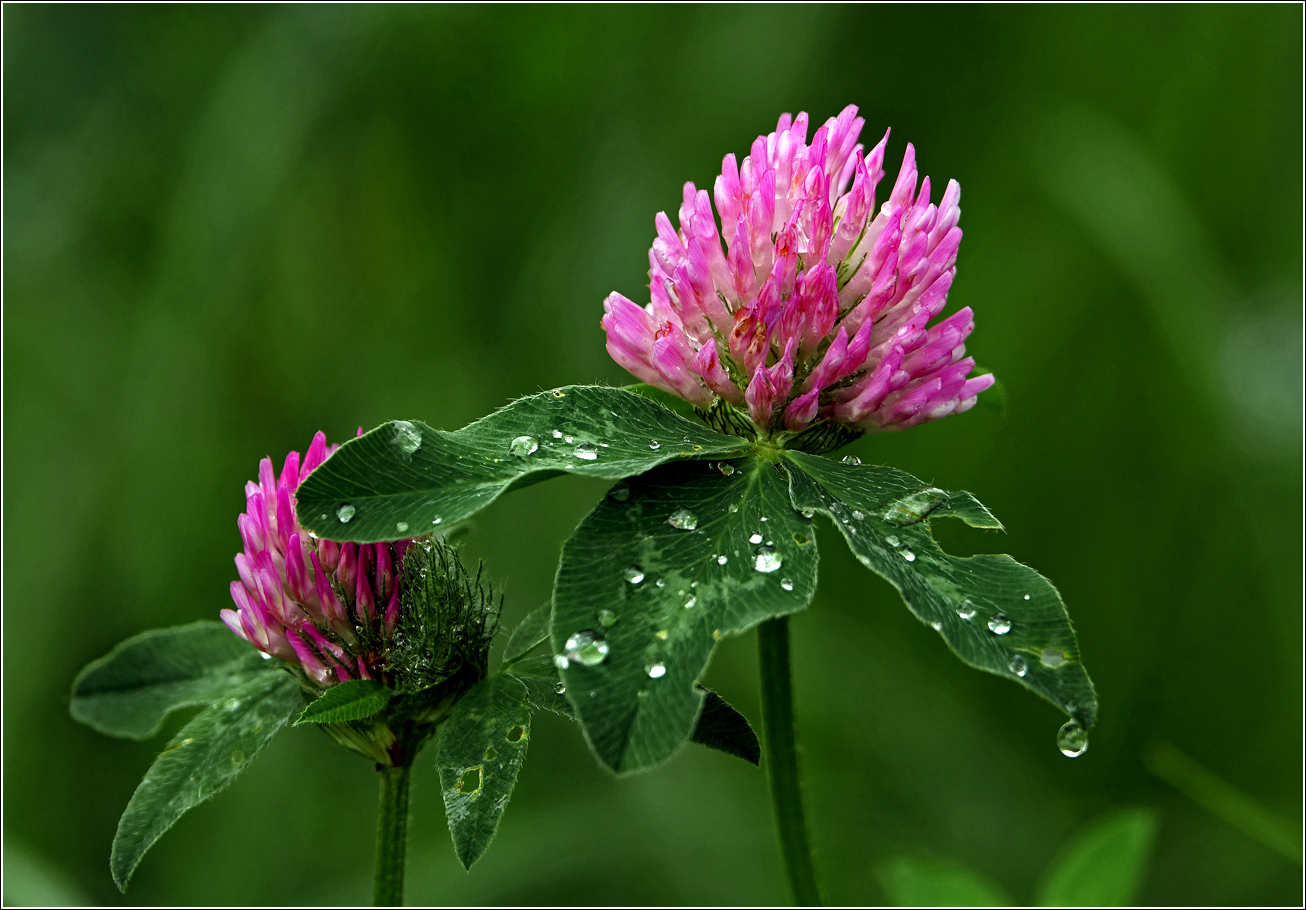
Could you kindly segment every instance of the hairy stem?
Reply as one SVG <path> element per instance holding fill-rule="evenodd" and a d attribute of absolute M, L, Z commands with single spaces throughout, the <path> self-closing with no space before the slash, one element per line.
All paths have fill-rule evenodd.
<path fill-rule="evenodd" d="M 800 906 L 819 906 L 821 902 L 805 820 L 795 734 L 789 648 L 788 617 L 764 620 L 758 631 L 766 765 L 775 820 L 787 877 L 795 903 Z"/>
<path fill-rule="evenodd" d="M 410 770 L 407 766 L 378 766 L 381 782 L 378 820 L 373 902 L 375 906 L 401 906 L 403 902 L 405 854 L 406 848 Z"/>

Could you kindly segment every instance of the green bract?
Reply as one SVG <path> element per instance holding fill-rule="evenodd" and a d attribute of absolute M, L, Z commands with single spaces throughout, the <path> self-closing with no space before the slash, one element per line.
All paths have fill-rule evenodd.
<path fill-rule="evenodd" d="M 1000 523 L 969 493 L 941 491 L 895 469 L 853 464 L 714 431 L 627 389 L 572 386 L 523 398 L 457 432 L 436 431 L 416 421 L 391 422 L 345 444 L 299 487 L 300 523 L 331 539 L 370 541 L 393 539 L 469 516 L 509 489 L 567 472 L 619 480 L 564 545 L 552 599 L 548 636 L 566 699 L 600 761 L 621 773 L 660 763 L 694 737 L 706 712 L 700 679 L 719 640 L 805 608 L 815 592 L 818 557 L 812 518 L 823 514 L 839 530 L 859 560 L 898 588 L 912 613 L 939 632 L 953 652 L 971 666 L 1009 678 L 1045 697 L 1069 716 L 1061 748 L 1076 755 L 1096 717 L 1096 698 L 1060 595 L 1047 579 L 1008 556 L 952 557 L 931 536 L 930 521 L 951 516 L 978 528 L 1001 529 Z M 537 703 L 562 699 L 550 691 L 547 664 L 534 658 L 509 667 Z M 535 613 L 509 643 L 509 651 L 525 653 L 545 638 L 543 615 Z"/>

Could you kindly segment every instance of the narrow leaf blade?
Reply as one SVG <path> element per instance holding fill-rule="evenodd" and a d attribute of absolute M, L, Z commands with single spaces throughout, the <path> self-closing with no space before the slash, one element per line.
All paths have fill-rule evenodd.
<path fill-rule="evenodd" d="M 1074 836 L 1051 866 L 1040 896 L 1040 906 L 1087 906 L 1106 907 L 1134 905 L 1147 867 L 1158 824 L 1155 813 L 1145 809 L 1130 809 L 1109 814 L 1090 823 Z"/>
<path fill-rule="evenodd" d="M 551 604 L 546 603 L 530 613 L 516 626 L 510 635 L 503 656 L 504 665 L 517 661 L 548 639 Z"/>
<path fill-rule="evenodd" d="M 911 907 L 956 907 L 1011 906 L 1012 902 L 999 888 L 977 872 L 959 863 L 925 858 L 898 857 L 876 867 L 876 877 L 894 906 Z"/>
<path fill-rule="evenodd" d="M 554 590 L 551 642 L 554 655 L 566 655 L 568 638 L 581 632 L 603 637 L 607 656 L 591 665 L 573 660 L 561 674 L 570 701 L 594 752 L 605 765 L 622 774 L 665 761 L 690 738 L 701 711 L 703 692 L 696 685 L 719 639 L 742 632 L 763 620 L 804 609 L 815 590 L 817 555 L 810 522 L 792 509 L 782 469 L 751 456 L 723 463 L 724 468 L 701 462 L 664 465 L 616 489 L 588 515 L 564 546 Z"/>
<path fill-rule="evenodd" d="M 270 666 L 255 649 L 218 622 L 202 621 L 183 626 L 148 631 L 121 642 L 107 655 L 88 664 L 73 681 L 70 709 L 72 717 L 104 734 L 140 740 L 156 734 L 168 713 L 179 708 L 212 703 L 256 676 L 267 672 Z"/>
<path fill-rule="evenodd" d="M 760 767 L 761 749 L 757 736 L 748 720 L 714 691 L 705 689 L 705 696 L 701 713 L 691 736 L 693 742 L 742 759 Z"/>
<path fill-rule="evenodd" d="M 493 839 L 525 758 L 529 741 L 531 713 L 525 688 L 519 680 L 508 674 L 496 674 L 483 680 L 465 694 L 444 726 L 437 750 L 437 759 L 447 820 L 459 860 L 467 870 L 481 857 Z"/>
<path fill-rule="evenodd" d="M 144 854 L 185 812 L 220 792 L 247 766 L 273 735 L 278 732 L 301 702 L 301 691 L 297 682 L 284 671 L 266 670 L 229 693 L 229 698 L 202 711 L 179 732 L 157 758 L 134 793 L 120 821 L 111 851 L 111 870 L 118 887 L 123 891 Z"/>
<path fill-rule="evenodd" d="M 987 512 L 968 494 L 946 493 L 890 468 L 846 464 L 797 452 L 784 453 L 798 469 L 790 473 L 793 504 L 805 512 L 826 514 L 841 532 L 858 560 L 896 586 L 912 613 L 939 632 L 953 652 L 968 665 L 1018 682 L 1056 705 L 1086 730 L 1095 722 L 1097 710 L 1096 693 L 1081 660 L 1074 632 L 1060 595 L 1052 584 L 1037 572 L 1005 555 L 950 556 L 937 546 L 928 526 L 933 517 L 956 516 L 985 526 Z"/>
<path fill-rule="evenodd" d="M 458 521 L 486 506 L 506 490 L 565 472 L 614 479 L 640 474 L 660 464 L 684 458 L 739 453 L 750 445 L 744 440 L 715 432 L 631 391 L 598 386 L 570 386 L 520 399 L 455 433 L 436 430 L 419 421 L 390 422 L 346 443 L 298 487 L 298 515 L 303 525 L 327 539 L 371 542 L 396 539 L 432 530 L 435 525 Z"/>
<path fill-rule="evenodd" d="M 339 723 L 365 719 L 378 713 L 387 705 L 394 691 L 375 680 L 360 680 L 343 681 L 328 689 L 304 709 L 296 719 L 293 725 Z"/>

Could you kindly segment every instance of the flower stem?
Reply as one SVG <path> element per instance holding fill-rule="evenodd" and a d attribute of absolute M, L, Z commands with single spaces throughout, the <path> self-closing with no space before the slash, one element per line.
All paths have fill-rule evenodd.
<path fill-rule="evenodd" d="M 406 848 L 410 770 L 407 766 L 378 766 L 381 781 L 377 836 L 373 902 L 375 906 L 401 906 L 403 902 L 405 854 Z"/>
<path fill-rule="evenodd" d="M 788 617 L 781 617 L 762 622 L 758 632 L 766 764 L 775 820 L 787 877 L 795 903 L 800 906 L 819 906 L 821 902 L 805 821 L 795 736 L 789 641 Z"/>

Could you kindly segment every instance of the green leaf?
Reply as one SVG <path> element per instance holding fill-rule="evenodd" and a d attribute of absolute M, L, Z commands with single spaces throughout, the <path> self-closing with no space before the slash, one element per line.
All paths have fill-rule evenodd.
<path fill-rule="evenodd" d="M 548 640 L 551 604 L 547 603 L 530 613 L 519 623 L 510 635 L 503 656 L 503 663 L 507 665 L 517 661 L 538 646 Z"/>
<path fill-rule="evenodd" d="M 458 857 L 465 869 L 469 869 L 484 852 L 492 841 L 526 755 L 530 732 L 531 713 L 526 689 L 519 680 L 508 674 L 496 674 L 483 680 L 465 694 L 444 726 L 437 750 L 437 759 L 447 819 Z"/>
<path fill-rule="evenodd" d="M 908 907 L 954 907 L 1011 906 L 1012 902 L 1001 889 L 973 870 L 959 863 L 925 858 L 897 857 L 877 867 L 875 871 L 877 878 L 893 905 Z"/>
<path fill-rule="evenodd" d="M 327 724 L 366 719 L 380 712 L 388 703 L 394 693 L 391 689 L 376 681 L 360 679 L 344 681 L 328 689 L 305 708 L 294 722 L 295 726 L 308 723 Z"/>
<path fill-rule="evenodd" d="M 791 471 L 793 505 L 808 514 L 823 513 L 833 521 L 858 559 L 897 588 L 913 614 L 940 633 L 948 645 L 966 664 L 1016 681 L 1058 706 L 1087 731 L 1096 720 L 1097 700 L 1092 684 L 1082 664 L 1074 632 L 1059 593 L 1045 577 L 1005 555 L 978 555 L 963 559 L 946 554 L 934 541 L 928 523 L 938 517 L 956 517 L 980 528 L 1000 528 L 1000 524 L 969 493 L 951 493 L 934 488 L 893 468 L 847 464 L 798 452 L 785 452 L 785 457 L 800 470 Z"/>
<path fill-rule="evenodd" d="M 700 715 L 703 691 L 695 686 L 720 638 L 740 633 L 770 617 L 793 613 L 806 607 L 815 589 L 817 556 L 811 523 L 791 507 L 784 471 L 765 460 L 749 456 L 715 465 L 701 461 L 664 465 L 611 491 L 564 545 L 554 590 L 551 642 L 554 655 L 567 655 L 569 638 L 579 634 L 601 637 L 607 654 L 595 663 L 600 646 L 572 650 L 574 659 L 562 672 L 566 692 L 593 750 L 604 764 L 621 774 L 663 762 L 689 738 Z"/>
<path fill-rule="evenodd" d="M 88 664 L 73 681 L 70 708 L 72 717 L 104 734 L 140 740 L 156 734 L 168 713 L 184 707 L 209 704 L 271 668 L 261 653 L 235 635 L 220 622 L 202 621 L 183 626 L 148 631 L 121 642 L 107 655 Z"/>
<path fill-rule="evenodd" d="M 1090 823 L 1074 836 L 1049 868 L 1039 899 L 1040 906 L 1087 906 L 1106 907 L 1135 905 L 1137 893 L 1145 874 L 1158 825 L 1155 813 L 1144 808 L 1113 812 Z"/>
<path fill-rule="evenodd" d="M 742 759 L 760 767 L 761 747 L 753 728 L 745 717 L 714 691 L 703 688 L 705 695 L 702 711 L 691 735 L 691 741 Z"/>
<path fill-rule="evenodd" d="M 748 448 L 747 441 L 717 433 L 633 392 L 598 386 L 570 386 L 520 399 L 500 410 L 455 432 L 438 431 L 420 422 L 392 421 L 344 444 L 297 489 L 298 513 L 301 524 L 327 539 L 371 542 L 401 538 L 430 531 L 439 524 L 461 520 L 491 503 L 504 491 L 565 473 L 615 479 L 639 474 L 665 462 L 691 457 L 736 454 Z"/>
<path fill-rule="evenodd" d="M 574 714 L 570 705 L 566 698 L 556 665 L 549 655 L 537 655 L 517 661 L 506 671 L 520 681 L 528 690 L 528 702 L 532 710 L 543 709 L 574 720 Z"/>
<path fill-rule="evenodd" d="M 248 766 L 260 749 L 278 732 L 302 701 L 299 684 L 287 672 L 268 668 L 229 693 L 226 699 L 205 709 L 180 730 L 154 762 L 133 795 L 119 823 L 111 853 L 111 871 L 120 891 L 124 889 L 145 852 L 188 810 L 217 794 Z"/>

